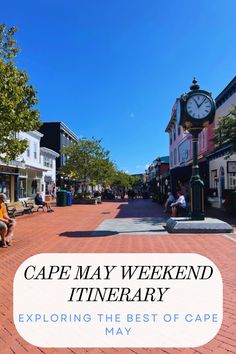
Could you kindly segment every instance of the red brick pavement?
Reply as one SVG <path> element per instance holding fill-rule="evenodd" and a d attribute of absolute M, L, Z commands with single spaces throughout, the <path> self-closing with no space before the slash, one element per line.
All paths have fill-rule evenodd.
<path fill-rule="evenodd" d="M 0 249 L 0 354 L 23 354 L 28 353 L 43 354 L 69 354 L 73 353 L 78 354 L 116 354 L 181 353 L 214 353 L 218 354 L 229 353 L 236 353 L 236 272 L 236 243 L 222 235 L 169 235 L 165 234 L 151 235 L 115 235 L 103 237 L 90 237 L 88 231 L 93 231 L 103 220 L 118 217 L 151 217 L 163 215 L 160 207 L 150 201 L 137 200 L 133 202 L 107 202 L 100 205 L 76 205 L 64 208 L 55 208 L 55 213 L 47 213 L 39 212 L 32 215 L 27 215 L 17 218 L 17 226 L 14 244 L 6 249 Z M 113 348 L 105 349 L 101 348 L 89 349 L 64 348 L 60 349 L 34 347 L 19 336 L 13 324 L 12 307 L 12 288 L 14 275 L 18 267 L 27 257 L 43 252 L 125 252 L 192 252 L 201 254 L 212 260 L 219 268 L 223 277 L 224 289 L 224 320 L 219 333 L 214 339 L 204 346 L 192 349 L 188 348 L 183 349 L 175 348 L 152 349 L 148 348 L 129 348 L 125 349 Z"/>

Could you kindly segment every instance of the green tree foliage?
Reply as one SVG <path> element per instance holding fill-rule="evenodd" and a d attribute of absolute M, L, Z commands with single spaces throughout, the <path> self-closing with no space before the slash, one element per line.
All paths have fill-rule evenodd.
<path fill-rule="evenodd" d="M 218 124 L 217 128 L 215 130 L 213 139 L 214 143 L 218 145 L 222 145 L 223 143 L 228 142 L 233 143 L 234 149 L 235 151 L 236 141 L 236 106 L 234 106 L 234 107 L 229 113 L 229 114 L 220 118 Z"/>
<path fill-rule="evenodd" d="M 119 190 L 119 189 L 126 188 L 130 188 L 134 186 L 136 184 L 137 180 L 135 177 L 128 174 L 122 171 L 116 171 L 111 182 L 111 186 Z"/>
<path fill-rule="evenodd" d="M 40 125 L 39 118 L 39 111 L 34 108 L 37 103 L 36 93 L 33 88 L 29 83 L 29 79 L 25 71 L 19 70 L 16 66 L 14 59 L 20 49 L 16 45 L 16 40 L 13 38 L 16 32 L 15 26 L 8 29 L 4 23 L 0 27 L 0 153 L 1 159 L 6 161 L 13 160 L 22 153 L 24 152 L 27 147 L 27 140 L 18 140 L 18 133 L 21 131 L 25 132 L 38 129 Z"/>
<path fill-rule="evenodd" d="M 91 184 L 109 184 L 115 172 L 115 168 L 114 164 L 110 159 L 109 155 L 110 153 L 101 146 L 101 140 L 93 138 L 91 139 L 81 139 L 77 142 L 68 147 L 64 147 L 61 152 L 63 154 L 67 157 L 65 165 L 61 168 L 61 172 L 62 172 L 69 177 L 77 179 L 84 183 Z"/>

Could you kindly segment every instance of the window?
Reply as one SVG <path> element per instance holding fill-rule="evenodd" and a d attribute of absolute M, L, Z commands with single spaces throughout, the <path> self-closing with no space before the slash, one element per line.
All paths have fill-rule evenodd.
<path fill-rule="evenodd" d="M 217 170 L 212 170 L 211 173 L 211 184 L 212 188 L 217 189 L 218 178 L 217 175 Z"/>
<path fill-rule="evenodd" d="M 172 145 L 172 130 L 169 135 L 170 137 L 170 145 Z"/>
<path fill-rule="evenodd" d="M 170 158 L 170 167 L 174 166 L 173 165 L 173 154 L 171 151 Z"/>
<path fill-rule="evenodd" d="M 174 150 L 174 165 L 178 164 L 177 163 L 177 152 L 175 148 Z"/>
<path fill-rule="evenodd" d="M 31 158 L 30 157 L 30 141 L 27 142 L 28 144 L 26 151 L 27 157 Z"/>
<path fill-rule="evenodd" d="M 4 193 L 6 195 L 7 199 L 10 199 L 11 195 L 11 176 L 6 174 L 2 174 L 1 176 L 0 174 L 0 193 Z"/>
<path fill-rule="evenodd" d="M 53 166 L 52 162 L 52 158 L 48 157 L 49 156 L 44 156 L 44 166 L 47 167 L 52 168 L 52 164 Z"/>
<path fill-rule="evenodd" d="M 19 178 L 19 198 L 26 198 L 27 195 L 26 190 L 26 178 Z"/>
<path fill-rule="evenodd" d="M 176 138 L 176 125 L 175 123 L 173 130 L 173 139 L 175 142 Z"/>
<path fill-rule="evenodd" d="M 179 136 L 181 132 L 181 128 L 179 124 L 178 126 L 178 134 Z"/>
<path fill-rule="evenodd" d="M 229 182 L 229 189 L 236 189 L 236 173 L 230 173 L 228 174 Z"/>
<path fill-rule="evenodd" d="M 37 143 L 34 143 L 34 159 L 37 159 Z"/>

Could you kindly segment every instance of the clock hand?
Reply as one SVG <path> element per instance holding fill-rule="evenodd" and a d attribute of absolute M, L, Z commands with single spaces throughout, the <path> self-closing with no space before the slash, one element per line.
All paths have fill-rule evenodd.
<path fill-rule="evenodd" d="M 204 98 L 200 105 L 199 104 L 198 108 L 203 104 L 206 99 L 207 98 Z"/>
<path fill-rule="evenodd" d="M 193 97 L 193 99 L 196 104 L 198 108 L 200 107 L 195 99 Z"/>

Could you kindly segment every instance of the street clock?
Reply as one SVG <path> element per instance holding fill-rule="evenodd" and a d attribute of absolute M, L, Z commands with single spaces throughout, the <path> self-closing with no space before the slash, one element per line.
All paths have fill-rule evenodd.
<path fill-rule="evenodd" d="M 182 95 L 178 100 L 177 105 L 176 115 L 178 122 L 185 130 L 198 129 L 202 129 L 209 124 L 213 122 L 215 115 L 215 109 L 216 111 L 215 103 L 211 95 L 211 93 L 204 90 L 200 90 L 199 86 L 196 80 L 194 79 L 190 88 L 191 91 L 186 94 Z"/>
<path fill-rule="evenodd" d="M 190 215 L 192 220 L 204 220 L 204 182 L 200 179 L 198 160 L 198 141 L 199 135 L 203 129 L 213 122 L 215 115 L 216 106 L 210 92 L 201 90 L 194 77 L 189 93 L 184 94 L 177 100 L 176 115 L 176 119 L 179 125 L 181 125 L 185 131 L 189 131 L 192 136 L 192 175 L 190 181 L 190 202 L 191 210 Z"/>

